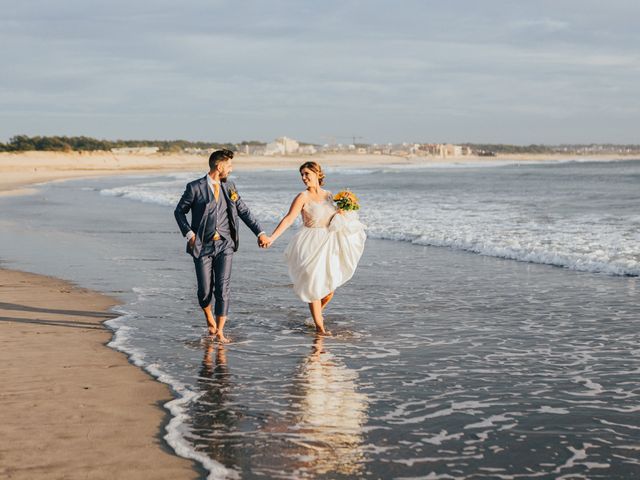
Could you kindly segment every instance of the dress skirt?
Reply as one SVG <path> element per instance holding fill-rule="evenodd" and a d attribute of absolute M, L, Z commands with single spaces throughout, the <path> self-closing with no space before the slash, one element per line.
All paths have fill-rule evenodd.
<path fill-rule="evenodd" d="M 349 280 L 354 274 L 363 251 L 366 238 L 365 227 L 358 219 L 357 212 L 347 212 L 341 215 L 335 215 L 328 227 L 308 227 L 304 226 L 295 234 L 284 253 L 294 290 L 301 300 L 308 303 L 322 298 Z"/>

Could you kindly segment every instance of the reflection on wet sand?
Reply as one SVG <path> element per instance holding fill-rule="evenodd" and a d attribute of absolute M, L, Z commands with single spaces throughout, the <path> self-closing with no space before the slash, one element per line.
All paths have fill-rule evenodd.
<path fill-rule="evenodd" d="M 352 476 L 361 473 L 364 467 L 363 438 L 363 427 L 367 418 L 368 398 L 357 390 L 358 373 L 348 368 L 335 357 L 324 349 L 324 337 L 318 335 L 314 342 L 311 354 L 305 359 L 298 372 L 294 388 L 299 401 L 291 407 L 295 418 L 290 430 L 296 434 L 288 439 L 301 448 L 294 461 L 297 474 L 311 476 L 331 473 Z"/>
<path fill-rule="evenodd" d="M 201 393 L 192 415 L 194 437 L 211 438 L 209 442 L 202 444 L 206 449 L 208 455 L 225 465 L 233 466 L 237 464 L 239 453 L 233 442 L 219 440 L 225 436 L 237 430 L 238 419 L 242 416 L 231 407 L 232 403 L 230 397 L 232 387 L 231 377 L 228 368 L 225 348 L 221 343 L 216 350 L 213 341 L 208 341 L 205 345 L 205 351 L 198 381 Z"/>
<path fill-rule="evenodd" d="M 324 349 L 324 337 L 318 336 L 314 341 L 310 352 L 294 370 L 286 373 L 290 385 L 278 390 L 266 390 L 273 401 L 255 402 L 247 405 L 236 375 L 231 375 L 227 362 L 227 352 L 224 346 L 208 342 L 204 344 L 204 354 L 198 380 L 200 395 L 191 412 L 192 426 L 189 437 L 198 450 L 229 469 L 230 475 L 245 478 L 348 478 L 360 476 L 365 473 L 365 459 L 363 447 L 363 427 L 367 420 L 368 398 L 358 391 L 358 374 Z M 263 381 L 271 379 L 268 373 Z"/>

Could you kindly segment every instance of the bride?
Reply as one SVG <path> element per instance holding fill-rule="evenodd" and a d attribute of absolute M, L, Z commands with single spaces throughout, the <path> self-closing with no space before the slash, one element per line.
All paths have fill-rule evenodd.
<path fill-rule="evenodd" d="M 363 251 L 366 237 L 363 224 L 359 222 L 355 212 L 345 212 L 334 206 L 331 192 L 323 189 L 325 175 L 317 162 L 307 162 L 299 167 L 301 178 L 307 189 L 295 197 L 288 212 L 282 219 L 266 242 L 267 247 L 285 232 L 301 213 L 303 226 L 292 239 L 285 251 L 285 257 L 295 293 L 308 305 L 316 327 L 316 332 L 322 334 L 331 334 L 325 330 L 322 311 L 331 300 L 337 287 L 348 281 L 353 275 Z"/>

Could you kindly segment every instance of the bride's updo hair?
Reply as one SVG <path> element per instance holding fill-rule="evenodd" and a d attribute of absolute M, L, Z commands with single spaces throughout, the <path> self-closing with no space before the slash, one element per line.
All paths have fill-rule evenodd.
<path fill-rule="evenodd" d="M 302 164 L 299 169 L 300 173 L 305 168 L 310 170 L 315 173 L 318 177 L 319 185 L 322 186 L 324 185 L 324 181 L 325 175 L 322 170 L 321 166 L 317 162 L 309 161 Z"/>

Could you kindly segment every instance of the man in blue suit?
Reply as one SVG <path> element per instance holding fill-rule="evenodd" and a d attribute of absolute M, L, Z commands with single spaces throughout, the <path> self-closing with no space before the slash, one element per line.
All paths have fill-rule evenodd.
<path fill-rule="evenodd" d="M 189 183 L 175 209 L 174 214 L 181 232 L 187 239 L 187 251 L 193 258 L 196 272 L 198 287 L 197 296 L 207 322 L 209 333 L 223 343 L 229 342 L 223 331 L 227 316 L 230 298 L 230 278 L 233 254 L 239 247 L 239 218 L 245 223 L 258 238 L 259 247 L 266 247 L 267 236 L 240 197 L 234 184 L 228 180 L 232 167 L 233 152 L 229 150 L 217 150 L 212 153 L 209 159 L 209 173 L 204 177 Z M 186 215 L 191 210 L 191 224 Z M 210 306 L 215 298 L 214 312 Z"/>

